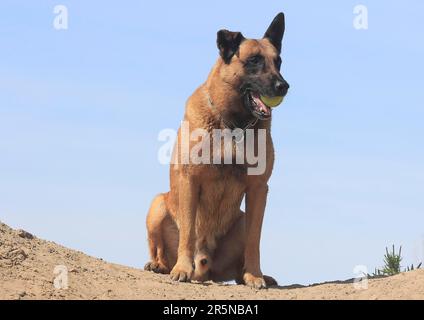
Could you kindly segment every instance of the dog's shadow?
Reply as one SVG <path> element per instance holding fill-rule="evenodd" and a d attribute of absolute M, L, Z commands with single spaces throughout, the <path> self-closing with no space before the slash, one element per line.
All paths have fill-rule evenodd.
<path fill-rule="evenodd" d="M 284 285 L 278 285 L 268 286 L 267 289 L 285 290 L 289 290 L 307 288 L 314 287 L 322 285 L 331 284 L 352 284 L 356 281 L 353 277 L 352 279 L 344 280 L 326 281 L 328 282 L 315 283 L 307 285 L 298 284 Z M 205 282 L 193 281 L 190 283 L 202 286 L 207 287 L 214 285 L 225 286 L 234 286 L 238 285 L 241 286 L 245 286 L 242 284 L 237 284 L 233 281 L 227 282 L 219 282 L 207 281 Z"/>
<path fill-rule="evenodd" d="M 352 284 L 356 281 L 354 280 L 356 279 L 353 278 L 346 280 L 340 280 L 330 281 L 319 283 L 315 283 L 308 285 L 295 284 L 282 286 L 280 285 L 269 286 L 268 288 L 271 289 L 287 290 L 296 289 L 300 289 L 304 288 L 320 286 L 320 285 L 333 284 Z"/>

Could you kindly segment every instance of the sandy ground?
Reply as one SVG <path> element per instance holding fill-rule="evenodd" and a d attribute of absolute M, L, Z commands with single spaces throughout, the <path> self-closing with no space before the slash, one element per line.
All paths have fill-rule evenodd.
<path fill-rule="evenodd" d="M 167 275 L 158 275 L 140 270 L 110 263 L 104 261 L 64 247 L 49 241 L 41 240 L 22 230 L 13 230 L 4 224 L 0 223 L 0 299 L 371 299 L 424 299 L 424 270 L 420 270 L 401 274 L 393 277 L 369 280 L 367 289 L 355 289 L 352 283 L 329 283 L 305 287 L 298 286 L 278 287 L 262 290 L 254 290 L 244 286 L 212 283 L 197 284 L 193 283 L 178 283 L 171 281 Z M 54 272 L 57 265 L 66 266 L 66 269 L 57 269 L 59 276 L 67 274 L 68 282 L 68 289 L 57 289 L 54 284 L 57 276 Z M 62 285 L 56 281 L 56 285 Z"/>

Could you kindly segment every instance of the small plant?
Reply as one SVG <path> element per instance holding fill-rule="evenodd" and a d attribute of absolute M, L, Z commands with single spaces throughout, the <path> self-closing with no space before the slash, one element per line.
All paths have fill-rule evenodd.
<path fill-rule="evenodd" d="M 384 257 L 384 265 L 385 263 L 383 270 L 382 269 L 383 274 L 391 276 L 397 274 L 401 272 L 401 268 L 400 264 L 402 260 L 401 252 L 402 248 L 400 245 L 399 251 L 396 255 L 395 248 L 393 244 L 392 248 L 392 252 L 389 252 L 388 248 L 386 246 L 386 253 Z"/>
<path fill-rule="evenodd" d="M 401 265 L 402 257 L 401 252 L 402 254 L 402 246 L 399 247 L 399 251 L 396 253 L 394 244 L 390 253 L 386 246 L 386 253 L 384 256 L 384 266 L 381 270 L 376 268 L 374 274 L 373 272 L 373 277 L 390 276 L 398 274 L 402 272 Z M 405 269 L 403 271 L 406 272 L 421 268 L 422 263 L 419 263 L 416 269 L 413 264 Z"/>

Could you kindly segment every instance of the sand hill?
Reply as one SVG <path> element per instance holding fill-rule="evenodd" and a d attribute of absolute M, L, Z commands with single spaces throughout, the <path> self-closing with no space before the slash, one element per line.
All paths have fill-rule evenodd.
<path fill-rule="evenodd" d="M 243 286 L 211 283 L 200 284 L 178 283 L 171 281 L 167 275 L 158 275 L 129 267 L 113 264 L 38 238 L 23 230 L 13 230 L 4 224 L 0 223 L 0 299 L 424 299 L 424 270 L 420 270 L 401 274 L 393 277 L 369 280 L 368 289 L 364 290 L 355 289 L 352 283 L 328 283 L 305 287 L 300 286 L 280 287 L 271 288 L 266 290 L 254 290 Z M 66 283 L 65 278 L 61 277 L 67 275 L 68 289 L 63 289 Z"/>

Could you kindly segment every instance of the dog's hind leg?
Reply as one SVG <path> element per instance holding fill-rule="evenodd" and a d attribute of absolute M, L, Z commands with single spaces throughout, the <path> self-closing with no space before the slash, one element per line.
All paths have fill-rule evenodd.
<path fill-rule="evenodd" d="M 153 200 L 147 216 L 146 222 L 148 234 L 148 238 L 150 257 L 151 260 L 145 265 L 144 269 L 150 271 L 157 273 L 169 273 L 170 267 L 166 254 L 165 246 L 163 236 L 163 226 L 168 217 L 168 212 L 164 198 L 164 194 L 160 194 L 153 199 Z"/>

